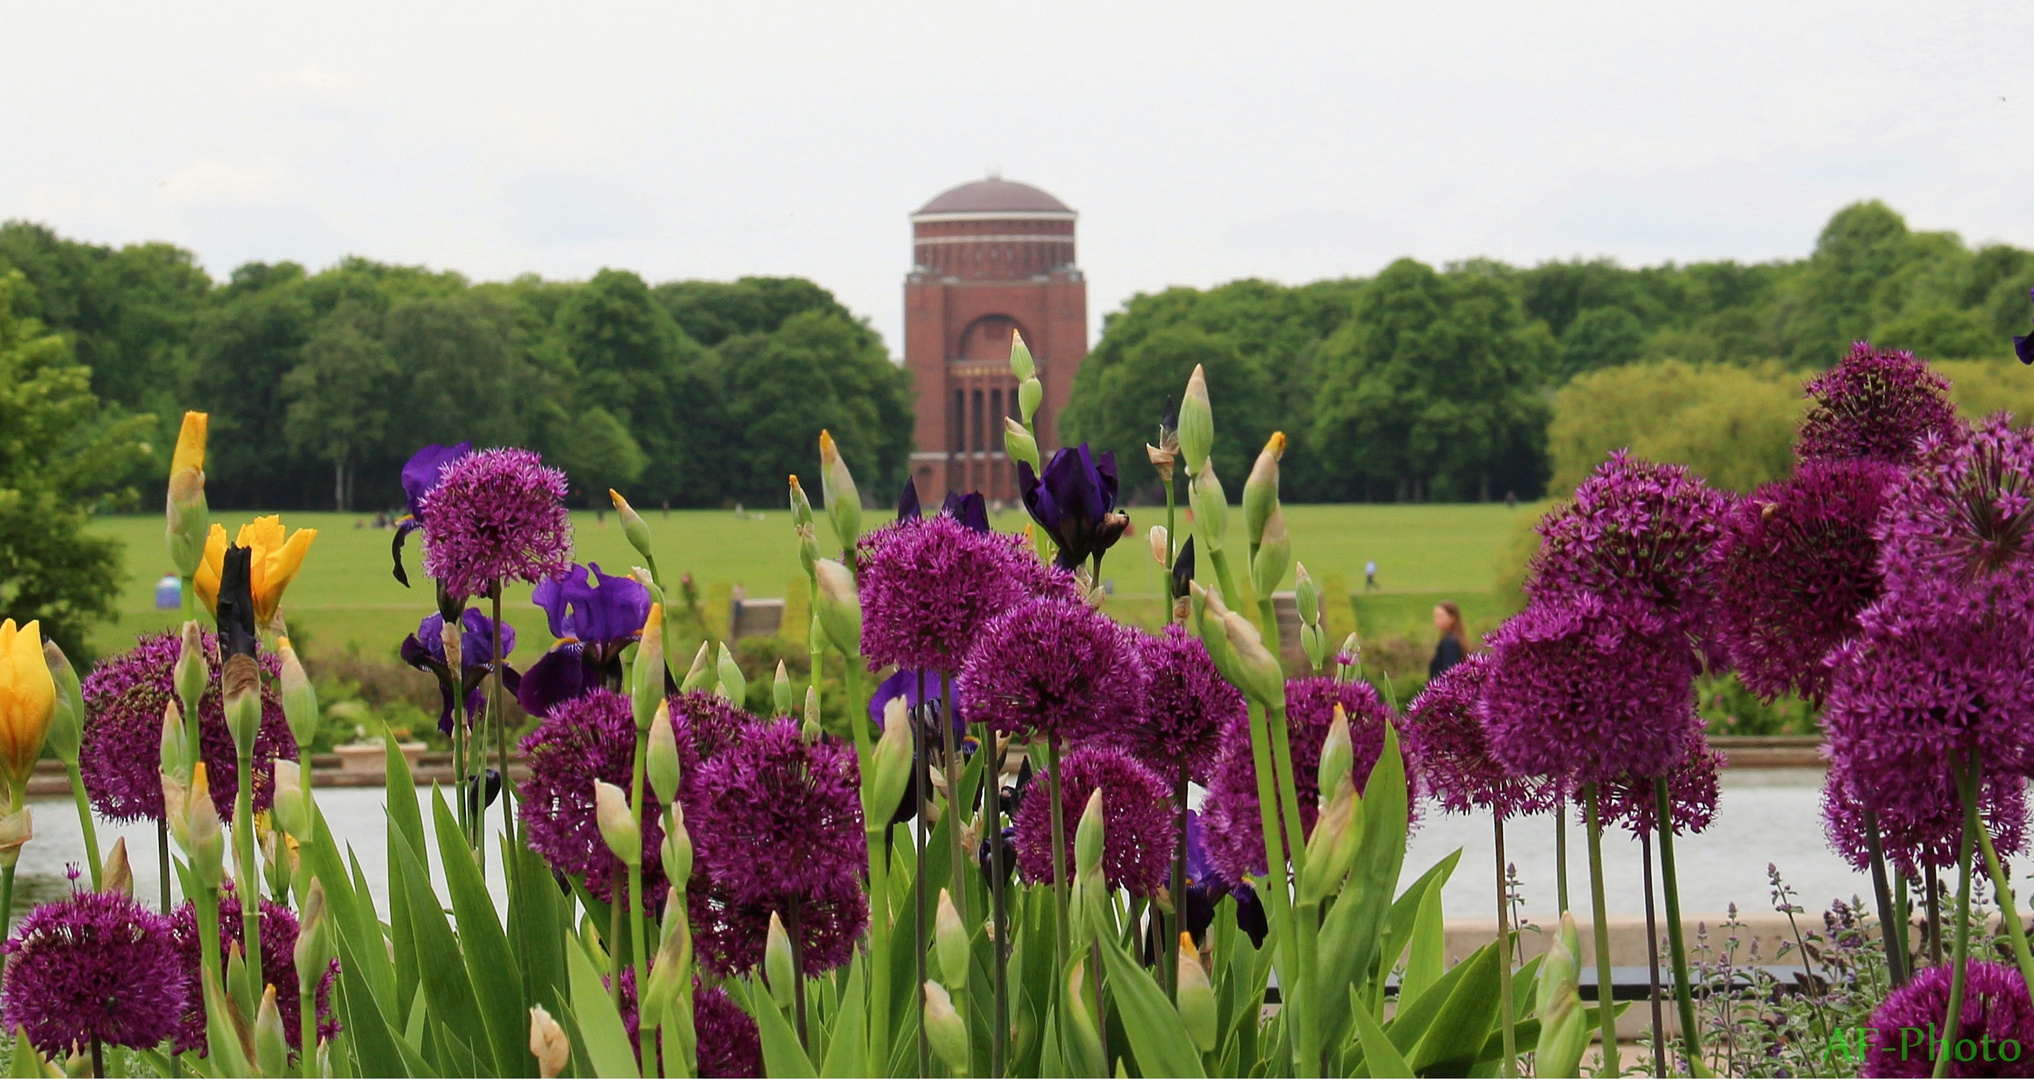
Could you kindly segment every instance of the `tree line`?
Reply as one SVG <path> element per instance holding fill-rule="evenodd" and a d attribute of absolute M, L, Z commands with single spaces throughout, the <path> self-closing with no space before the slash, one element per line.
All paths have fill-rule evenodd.
<path fill-rule="evenodd" d="M 1203 365 L 1221 417 L 1218 456 L 1242 469 L 1273 429 L 1292 440 L 1282 475 L 1292 501 L 1426 501 L 1528 498 L 1570 487 L 1610 449 L 1629 444 L 1715 471 L 1715 482 L 1741 488 L 1786 472 L 1788 440 L 1803 375 L 1834 363 L 1857 338 L 1947 362 L 1967 410 L 2011 405 L 2026 396 L 2011 355 L 2011 335 L 2028 330 L 2034 251 L 1996 243 L 1972 247 L 1954 233 L 1915 231 L 1892 209 L 1870 200 L 1837 211 L 1805 258 L 1751 264 L 1723 261 L 1627 268 L 1607 259 L 1547 262 L 1527 269 L 1480 258 L 1439 268 L 1402 258 L 1372 278 L 1325 281 L 1293 287 L 1255 280 L 1137 295 L 1106 319 L 1102 336 L 1081 372 L 1060 429 L 1137 462 L 1193 366 Z M 1147 467 L 1125 468 L 1125 485 L 1152 493 L 1157 480 Z"/>
<path fill-rule="evenodd" d="M 207 495 L 220 507 L 374 509 L 401 505 L 399 466 L 423 442 L 531 445 L 568 471 L 578 497 L 599 506 L 608 486 L 625 486 L 639 505 L 705 506 L 782 500 L 786 474 L 807 467 L 819 429 L 828 428 L 870 479 L 901 478 L 911 445 L 910 385 L 875 332 L 814 283 L 793 277 L 649 284 L 632 271 L 607 269 L 580 283 L 528 277 L 477 284 L 458 274 L 349 258 L 315 274 L 294 263 L 247 263 L 215 283 L 187 250 L 160 243 L 115 248 L 69 240 L 38 224 L 0 225 L 0 276 L 16 274 L 8 313 L 58 334 L 84 369 L 106 424 L 138 422 L 149 453 L 97 487 L 100 504 L 117 507 L 140 479 L 164 471 L 182 412 L 189 407 L 212 414 Z"/>

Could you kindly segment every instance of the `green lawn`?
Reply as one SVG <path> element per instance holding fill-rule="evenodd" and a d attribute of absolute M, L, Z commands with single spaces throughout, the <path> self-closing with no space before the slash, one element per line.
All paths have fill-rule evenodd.
<path fill-rule="evenodd" d="M 1356 596 L 1357 619 L 1364 636 L 1432 634 L 1428 614 L 1435 599 L 1455 599 L 1476 623 L 1488 618 L 1494 561 L 1518 521 L 1538 508 L 1475 504 L 1288 506 L 1285 511 L 1295 554 L 1320 581 L 1338 573 Z M 390 651 L 432 606 L 425 588 L 403 589 L 389 574 L 390 531 L 368 529 L 369 515 L 291 513 L 284 524 L 320 530 L 311 555 L 285 601 L 285 611 L 295 632 L 320 652 L 356 644 L 364 651 Z M 648 515 L 664 573 L 690 572 L 704 593 L 715 583 L 741 584 L 752 599 L 783 595 L 786 584 L 801 575 L 787 511 L 771 511 L 738 520 L 731 511 L 675 511 Z M 123 587 L 119 622 L 103 626 L 93 643 L 102 652 L 121 650 L 136 632 L 174 625 L 177 612 L 159 612 L 153 607 L 152 584 L 168 570 L 160 515 L 104 518 L 94 527 L 125 542 L 128 577 Z M 1104 563 L 1127 612 L 1156 604 L 1158 581 L 1141 534 L 1164 517 L 1164 508 L 1132 508 L 1133 531 Z M 596 562 L 617 573 L 637 561 L 612 514 L 603 523 L 584 512 L 574 514 L 579 560 Z M 541 612 L 528 604 L 528 586 L 511 590 L 507 609 L 512 625 L 538 649 L 550 643 Z M 1364 562 L 1377 560 L 1383 593 L 1362 594 Z M 413 579 L 423 583 L 419 545 L 411 543 L 407 555 Z M 231 530 L 254 515 L 222 511 L 214 517 Z M 1000 529 L 1021 529 L 1023 516 L 1013 511 L 995 520 Z M 1240 548 L 1240 513 L 1232 514 L 1232 541 Z M 821 524 L 822 545 L 831 544 L 826 524 Z M 871 526 L 885 515 L 869 514 Z"/>

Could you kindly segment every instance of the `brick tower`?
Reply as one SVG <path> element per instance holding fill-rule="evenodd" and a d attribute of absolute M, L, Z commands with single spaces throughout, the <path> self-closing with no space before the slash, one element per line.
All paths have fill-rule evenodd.
<path fill-rule="evenodd" d="M 1003 452 L 1002 418 L 1018 414 L 1017 384 L 1008 367 L 1012 330 L 1021 332 L 1035 359 L 1044 394 L 1034 419 L 1042 456 L 1058 445 L 1054 429 L 1087 348 L 1084 278 L 1075 261 L 1075 212 L 1041 189 L 995 176 L 946 190 L 913 215 L 914 262 L 905 282 L 905 361 L 912 374 L 916 393 L 915 443 L 910 468 L 922 503 L 935 507 L 948 491 L 981 491 L 990 501 L 1017 501 L 1016 471 Z"/>

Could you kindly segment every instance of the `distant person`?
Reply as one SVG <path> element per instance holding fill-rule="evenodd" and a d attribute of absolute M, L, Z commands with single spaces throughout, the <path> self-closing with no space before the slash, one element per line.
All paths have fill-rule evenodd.
<path fill-rule="evenodd" d="M 1462 661 L 1466 654 L 1466 632 L 1459 608 L 1454 602 L 1443 601 L 1433 609 L 1434 623 L 1441 636 L 1429 665 L 1429 680 L 1433 679 Z"/>
<path fill-rule="evenodd" d="M 1378 565 L 1374 559 L 1365 563 L 1365 592 L 1381 590 L 1377 579 Z"/>
<path fill-rule="evenodd" d="M 1507 510 L 1512 510 L 1516 508 L 1517 504 L 1517 498 L 1514 491 L 1506 490 L 1504 501 Z"/>

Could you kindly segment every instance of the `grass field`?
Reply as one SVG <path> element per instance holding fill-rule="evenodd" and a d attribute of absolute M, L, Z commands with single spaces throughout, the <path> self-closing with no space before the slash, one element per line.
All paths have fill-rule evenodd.
<path fill-rule="evenodd" d="M 1288 506 L 1285 510 L 1295 555 L 1319 581 L 1338 574 L 1355 595 L 1356 623 L 1366 638 L 1430 635 L 1429 611 L 1437 599 L 1455 599 L 1479 630 L 1496 617 L 1491 591 L 1495 561 L 1519 521 L 1537 514 L 1537 507 L 1471 504 Z M 285 612 L 294 633 L 319 652 L 357 645 L 362 652 L 388 654 L 432 607 L 414 536 L 406 554 L 416 589 L 405 589 L 390 577 L 390 531 L 368 529 L 369 515 L 292 512 L 284 524 L 320 530 L 311 555 L 286 597 Z M 649 514 L 659 562 L 667 576 L 689 571 L 705 594 L 715 583 L 741 584 L 751 599 L 784 595 L 787 583 L 802 577 L 787 511 L 737 518 L 731 511 L 674 511 Z M 168 570 L 160 515 L 102 518 L 94 527 L 125 543 L 127 573 L 117 623 L 103 624 L 93 643 L 101 653 L 124 649 L 136 632 L 172 626 L 178 613 L 153 608 L 153 583 Z M 1163 519 L 1164 508 L 1134 508 L 1132 531 L 1104 563 L 1126 617 L 1141 622 L 1157 615 L 1157 573 L 1141 534 Z M 574 513 L 578 559 L 619 573 L 638 560 L 612 514 L 598 522 L 592 513 Z M 528 604 L 529 588 L 511 589 L 505 611 L 525 641 L 517 655 L 551 644 L 541 611 Z M 1364 562 L 1378 562 L 1381 592 L 1362 594 Z M 1019 530 L 1026 520 L 1013 511 L 996 519 L 997 529 Z M 253 513 L 218 512 L 214 518 L 233 530 Z M 1240 547 L 1240 514 L 1232 514 L 1232 542 Z M 820 525 L 822 547 L 831 543 L 826 525 Z M 869 514 L 871 527 L 886 515 Z"/>

